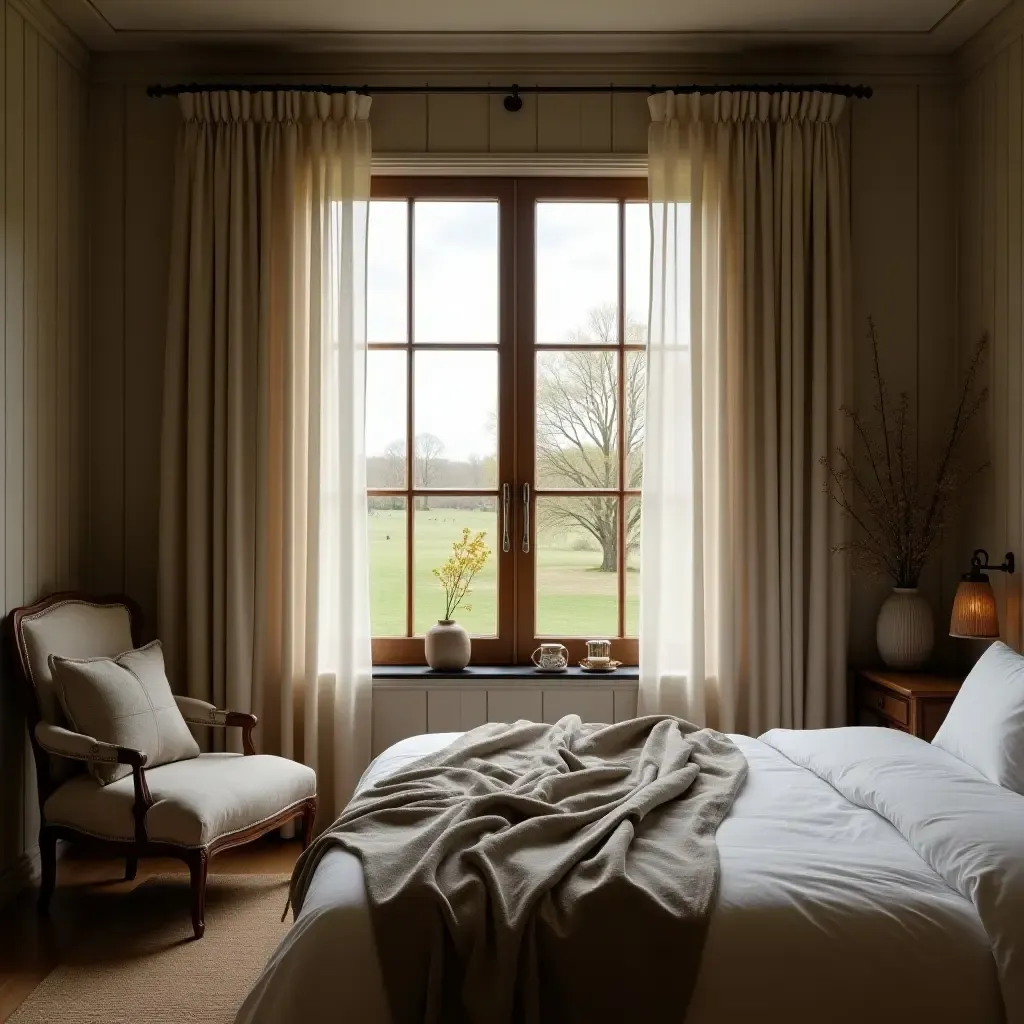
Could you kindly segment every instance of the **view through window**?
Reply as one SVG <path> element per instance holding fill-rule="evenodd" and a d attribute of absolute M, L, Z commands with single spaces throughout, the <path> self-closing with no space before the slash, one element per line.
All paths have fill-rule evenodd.
<path fill-rule="evenodd" d="M 490 555 L 456 618 L 474 636 L 474 662 L 526 662 L 539 639 L 561 639 L 578 658 L 588 637 L 611 637 L 618 658 L 635 662 L 639 596 L 639 552 L 646 338 L 649 300 L 650 228 L 642 181 L 467 181 L 377 179 L 370 211 L 367 313 L 368 360 L 366 430 L 374 661 L 422 663 L 422 635 L 445 611 L 434 570 L 445 561 L 464 529 L 483 533 Z"/>

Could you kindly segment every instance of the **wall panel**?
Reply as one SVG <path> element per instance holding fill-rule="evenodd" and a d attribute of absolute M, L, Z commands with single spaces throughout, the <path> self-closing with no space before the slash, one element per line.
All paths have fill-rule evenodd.
<path fill-rule="evenodd" d="M 427 107 L 427 97 L 423 95 L 388 95 L 373 99 L 371 124 L 373 145 L 376 150 L 395 153 L 406 152 L 425 152 L 427 148 L 428 116 Z"/>
<path fill-rule="evenodd" d="M 566 715 L 577 714 L 584 722 L 603 723 L 619 722 L 636 716 L 637 683 L 582 677 L 563 677 L 553 689 L 550 678 L 538 677 L 492 680 L 486 689 L 478 687 L 484 680 L 433 680 L 423 683 L 383 678 L 375 679 L 373 699 L 373 754 L 378 754 L 393 743 L 418 734 L 465 731 L 488 722 L 512 722 L 523 719 L 553 723 Z"/>
<path fill-rule="evenodd" d="M 39 132 L 27 132 L 25 143 L 25 215 L 24 286 L 25 308 L 24 337 L 24 387 L 23 394 L 25 419 L 24 446 L 24 509 L 34 510 L 38 499 L 39 475 L 38 441 L 39 377 L 38 327 L 39 321 L 38 297 L 40 288 L 39 179 Z M 25 36 L 25 121 L 27 125 L 37 125 L 39 120 L 38 60 L 40 43 L 37 33 L 28 25 Z M 27 594 L 39 592 L 38 518 L 27 514 L 24 518 L 24 589 Z"/>
<path fill-rule="evenodd" d="M 543 721 L 554 724 L 565 716 L 576 713 L 584 722 L 608 724 L 615 722 L 615 691 L 608 689 L 574 690 L 562 689 L 548 689 L 543 691 Z"/>
<path fill-rule="evenodd" d="M 392 745 L 408 737 L 428 732 L 427 699 L 428 691 L 423 688 L 400 689 L 396 688 L 373 693 L 372 755 L 376 756 Z"/>
<path fill-rule="evenodd" d="M 915 409 L 917 404 L 918 328 L 917 318 L 918 270 L 918 87 L 912 83 L 880 87 L 871 101 L 853 106 L 851 125 L 852 220 L 853 224 L 854 404 L 869 419 L 877 397 L 867 337 L 867 318 L 873 317 L 880 339 L 882 373 L 894 401 L 905 391 Z M 857 576 L 851 596 L 851 647 L 867 656 L 872 651 L 876 613 L 891 584 L 886 580 Z"/>
<path fill-rule="evenodd" d="M 126 206 L 130 197 L 136 197 L 130 217 L 146 216 L 135 190 L 126 190 L 125 169 L 128 162 L 125 150 L 125 88 L 117 85 L 94 85 L 90 91 L 88 152 L 90 340 L 89 382 L 93 403 L 90 427 L 89 490 L 90 530 L 87 573 L 91 585 L 101 592 L 114 592 L 125 589 L 125 421 L 127 397 L 125 373 L 125 310 L 129 281 L 125 258 Z M 163 339 L 139 338 L 136 345 L 155 350 L 162 359 Z M 169 238 L 153 240 L 153 248 L 169 249 Z M 136 166 L 137 152 L 131 158 L 132 169 Z M 146 187 L 140 173 L 138 189 Z"/>
<path fill-rule="evenodd" d="M 132 171 L 125 179 L 126 209 L 133 211 L 123 222 L 125 288 L 123 370 L 126 385 L 124 408 L 124 480 L 122 488 L 124 533 L 124 589 L 137 596 L 144 609 L 154 609 L 156 599 L 157 549 L 151 525 L 158 518 L 160 442 L 164 339 L 166 331 L 166 294 L 169 269 L 169 245 L 153 245 L 153 238 L 169 239 L 170 233 L 177 114 L 173 104 L 155 104 L 135 89 L 125 96 L 124 120 L 126 137 L 132 140 Z M 153 629 L 156 619 L 147 615 L 148 626 Z"/>
<path fill-rule="evenodd" d="M 57 53 L 40 41 L 38 77 L 39 83 L 39 250 L 38 357 L 37 392 L 39 481 L 37 514 L 40 587 L 43 592 L 53 590 L 59 577 L 57 550 L 57 440 L 56 436 L 57 328 L 57 273 L 58 229 L 57 189 L 59 179 L 57 141 Z"/>
<path fill-rule="evenodd" d="M 490 106 L 486 95 L 457 95 L 435 94 L 427 97 L 427 149 L 431 152 L 487 152 L 489 144 Z"/>
<path fill-rule="evenodd" d="M 0 26 L 0 203 L 3 219 L 3 244 L 0 248 L 0 477 L 3 524 L 0 530 L 0 578 L 3 582 L 4 611 L 76 582 L 75 567 L 81 564 L 87 508 L 83 462 L 88 434 L 88 398 L 81 371 L 86 364 L 83 316 L 86 266 L 81 247 L 84 104 L 88 90 L 79 52 L 62 54 L 21 9 L 4 2 Z M 34 778 L 23 715 L 9 678 L 0 687 L 0 903 L 24 883 L 34 869 L 38 823 Z"/>
<path fill-rule="evenodd" d="M 539 97 L 532 95 L 521 96 L 523 107 L 517 114 L 510 116 L 503 106 L 503 97 L 495 95 L 489 97 L 489 134 L 488 145 L 490 150 L 503 153 L 534 152 L 538 149 L 537 129 L 538 123 L 538 105 Z"/>
<path fill-rule="evenodd" d="M 522 719 L 536 722 L 543 721 L 543 694 L 541 690 L 523 687 L 515 688 L 493 689 L 488 692 L 488 703 L 487 708 L 488 722 L 497 722 L 512 723 Z"/>
<path fill-rule="evenodd" d="M 23 591 L 24 579 L 23 530 L 24 526 L 24 383 L 25 267 L 23 255 L 25 250 L 25 20 L 16 12 L 8 8 L 6 14 L 5 218 L 6 280 L 4 308 L 5 328 L 4 376 L 5 386 L 4 415 L 5 457 L 5 599 L 9 607 Z"/>
<path fill-rule="evenodd" d="M 427 732 L 432 733 L 465 731 L 487 722 L 487 691 L 483 689 L 472 689 L 466 686 L 448 689 L 431 687 L 427 692 Z"/>
<path fill-rule="evenodd" d="M 965 498 L 956 535 L 958 552 L 963 569 L 973 548 L 985 547 L 997 563 L 1011 549 L 1021 561 L 1024 549 L 1024 336 L 1024 80 L 1024 40 L 1021 17 L 1024 5 L 1018 1 L 1001 17 L 1008 29 L 979 58 L 972 45 L 965 51 L 957 98 L 960 139 L 958 149 L 959 238 L 961 257 L 958 269 L 959 311 L 959 367 L 964 371 L 979 335 L 988 334 L 990 341 L 980 383 L 989 389 L 988 402 L 972 433 L 969 468 L 987 462 L 989 467 L 976 478 Z M 1024 642 L 1024 610 L 1022 606 L 1022 574 L 993 574 L 992 581 L 1000 601 L 1002 637 L 1019 650 Z M 960 641 L 957 649 L 965 666 L 978 654 L 983 645 Z"/>

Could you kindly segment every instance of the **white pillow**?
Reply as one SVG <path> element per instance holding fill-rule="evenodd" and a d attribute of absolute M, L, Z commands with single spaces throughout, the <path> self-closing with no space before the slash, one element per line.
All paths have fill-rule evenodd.
<path fill-rule="evenodd" d="M 175 701 L 166 677 L 161 644 L 155 641 L 144 647 L 126 652 L 114 658 L 69 659 L 50 654 L 49 663 L 58 697 L 74 730 L 101 741 L 138 750 L 147 755 L 146 768 L 197 757 L 200 751 Z M 104 786 L 132 772 L 129 765 L 89 764 L 90 773 Z"/>
<path fill-rule="evenodd" d="M 1024 796 L 1024 657 L 1001 642 L 995 642 L 984 653 L 965 680 L 946 718 L 933 740 L 933 744 L 968 764 L 992 782 Z"/>

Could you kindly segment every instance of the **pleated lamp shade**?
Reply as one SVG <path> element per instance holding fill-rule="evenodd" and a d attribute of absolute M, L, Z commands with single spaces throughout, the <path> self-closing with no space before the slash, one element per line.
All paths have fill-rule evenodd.
<path fill-rule="evenodd" d="M 950 636 L 961 638 L 986 639 L 999 639 L 999 625 L 997 608 L 994 592 L 990 582 L 986 579 L 982 581 L 960 581 L 955 597 L 949 630 Z"/>

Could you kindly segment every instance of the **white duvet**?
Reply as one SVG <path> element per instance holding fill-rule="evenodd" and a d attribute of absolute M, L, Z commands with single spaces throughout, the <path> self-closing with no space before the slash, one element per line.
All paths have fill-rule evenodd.
<path fill-rule="evenodd" d="M 918 1021 L 930 1024 L 1024 1024 L 1024 798 L 992 784 L 948 754 L 908 735 L 884 729 L 857 728 L 801 732 L 775 730 L 759 738 L 733 737 L 750 762 L 747 782 L 717 836 L 722 867 L 720 890 L 686 1024 L 761 1021 L 794 1024 L 911 1024 Z M 369 1024 L 389 1022 L 360 865 L 355 857 L 337 849 L 324 857 L 316 872 L 302 910 L 237 1015 L 238 1024 L 328 1020 Z M 390 747 L 371 766 L 360 785 L 365 786 L 451 741 L 455 734 L 417 736 Z M 644 936 L 609 934 L 609 942 L 644 942 Z M 671 999 L 672 978 L 665 978 L 666 998 Z"/>

